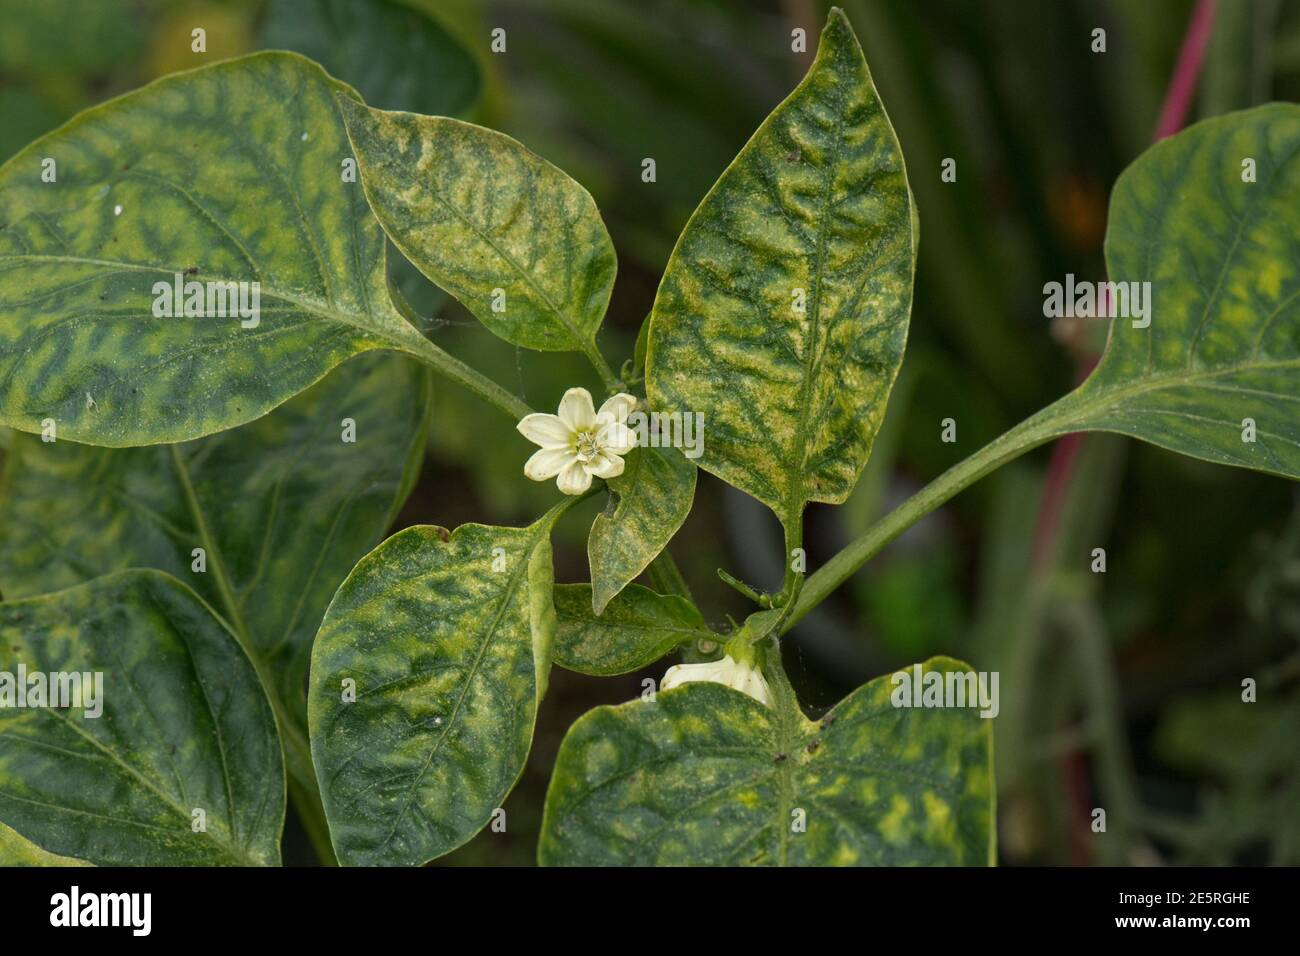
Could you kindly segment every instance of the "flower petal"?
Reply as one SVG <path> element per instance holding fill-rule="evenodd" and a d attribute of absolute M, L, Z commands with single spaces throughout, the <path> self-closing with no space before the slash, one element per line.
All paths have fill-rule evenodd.
<path fill-rule="evenodd" d="M 569 449 L 543 448 L 532 455 L 525 464 L 524 472 L 527 477 L 535 481 L 543 481 L 557 476 L 571 463 L 577 460 L 576 453 Z"/>
<path fill-rule="evenodd" d="M 603 451 L 618 455 L 625 455 L 638 445 L 638 435 L 634 430 L 621 423 L 614 422 L 603 426 L 596 434 L 596 445 Z"/>
<path fill-rule="evenodd" d="M 660 681 L 659 689 L 665 691 L 688 683 L 706 681 L 719 683 L 746 694 L 769 707 L 773 707 L 773 698 L 768 684 L 760 671 L 724 655 L 719 661 L 694 664 L 675 665 L 667 670 Z"/>
<path fill-rule="evenodd" d="M 585 468 L 590 474 L 603 479 L 609 479 L 617 477 L 623 473 L 625 465 L 623 458 L 602 450 L 593 459 L 585 464 Z"/>
<path fill-rule="evenodd" d="M 638 402 L 637 397 L 628 393 L 620 393 L 611 397 L 604 402 L 598 412 L 598 417 L 608 416 L 609 421 L 625 422 L 630 413 L 634 410 Z"/>
<path fill-rule="evenodd" d="M 723 661 L 729 660 L 725 657 L 718 661 L 674 665 L 669 668 L 660 680 L 659 689 L 665 691 L 691 682 L 719 682 L 719 676 Z"/>
<path fill-rule="evenodd" d="M 578 495 L 587 491 L 590 487 L 592 480 L 591 476 L 579 461 L 575 459 L 560 472 L 557 478 L 557 485 L 560 491 L 568 495 Z"/>
<path fill-rule="evenodd" d="M 559 404 L 558 416 L 571 432 L 591 430 L 595 424 L 595 412 L 592 397 L 585 388 L 577 387 L 566 391 Z"/>
<path fill-rule="evenodd" d="M 517 430 L 530 441 L 544 448 L 568 448 L 572 441 L 572 432 L 558 416 L 544 413 L 532 413 L 521 419 L 517 425 Z"/>

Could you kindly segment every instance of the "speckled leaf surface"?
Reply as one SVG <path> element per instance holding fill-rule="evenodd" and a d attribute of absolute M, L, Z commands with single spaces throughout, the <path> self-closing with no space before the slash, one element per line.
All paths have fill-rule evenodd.
<path fill-rule="evenodd" d="M 377 110 L 343 98 L 340 103 L 360 165 L 365 194 L 384 229 L 400 251 L 432 281 L 451 294 L 494 333 L 512 343 L 541 351 L 591 351 L 609 299 L 616 271 L 615 251 L 592 197 L 581 185 L 510 137 L 460 120 Z"/>
<path fill-rule="evenodd" d="M 545 865 L 984 865 L 991 862 L 993 842 L 992 727 L 973 710 L 894 708 L 889 675 L 865 684 L 816 722 L 808 721 L 792 707 L 774 711 L 745 695 L 717 684 L 695 683 L 657 694 L 657 699 L 596 708 L 575 722 L 562 744 L 548 793 L 538 859 Z M 937 657 L 923 665 L 927 671 L 969 670 L 965 664 Z M 803 811 L 804 832 L 796 832 L 797 811 Z"/>
<path fill-rule="evenodd" d="M 331 597 L 354 565 L 385 533 L 422 461 L 430 401 L 428 372 L 412 361 L 395 355 L 364 355 L 345 363 L 321 382 L 256 422 L 183 445 L 110 450 L 18 434 L 0 484 L 0 590 L 8 599 L 44 593 L 128 567 L 152 567 L 166 571 L 191 586 L 246 638 L 246 644 L 269 671 L 277 694 L 306 742 L 306 677 L 312 642 Z M 342 419 L 355 421 L 355 442 L 342 442 Z M 206 571 L 192 570 L 194 548 L 206 551 Z"/>
<path fill-rule="evenodd" d="M 697 464 L 773 508 L 789 528 L 807 501 L 842 502 L 865 465 L 905 349 L 915 258 L 910 196 L 901 152 L 848 21 L 835 9 L 822 35 L 816 58 L 805 79 L 767 118 L 692 215 L 670 259 L 653 307 L 647 363 L 647 388 L 652 409 L 705 414 L 706 447 Z"/>
<path fill-rule="evenodd" d="M 0 822 L 0 866 L 81 867 L 92 865 L 83 860 L 52 854 L 28 840 L 6 825 Z"/>
<path fill-rule="evenodd" d="M 1080 427 L 1123 433 L 1201 459 L 1300 478 L 1300 243 L 1300 105 L 1274 104 L 1207 120 L 1150 148 L 1118 178 L 1112 196 L 1106 243 L 1108 278 L 1114 282 L 1151 282 L 1150 326 L 1137 329 L 1129 317 L 1113 320 L 1106 352 L 1095 372 L 1062 406 Z M 1256 182 L 1242 182 L 1243 160 L 1254 159 Z M 1243 441 L 1243 419 L 1256 422 L 1256 441 Z"/>
<path fill-rule="evenodd" d="M 608 482 L 611 493 L 609 506 L 594 520 L 588 539 L 588 555 L 592 586 L 592 609 L 599 615 L 612 598 L 640 574 L 664 549 L 686 519 L 693 503 L 697 474 L 696 466 L 674 447 L 657 448 L 648 446 L 635 449 L 625 460 L 624 473 Z"/>
<path fill-rule="evenodd" d="M 343 161 L 352 156 L 334 97 L 356 95 L 296 53 L 263 53 L 168 77 L 81 114 L 0 166 L 0 424 L 39 433 L 46 418 L 55 420 L 59 437 L 100 445 L 124 446 L 188 440 L 255 419 L 313 383 L 345 359 L 366 349 L 388 347 L 424 353 L 430 346 L 394 311 L 386 291 L 383 236 L 357 182 L 343 182 Z M 239 316 L 155 317 L 155 283 L 174 283 L 179 272 L 187 282 L 259 282 L 259 321 L 246 329 Z M 56 162 L 57 182 L 41 181 L 45 157 Z"/>
<path fill-rule="evenodd" d="M 479 67 L 471 54 L 430 15 L 398 0 L 271 0 L 262 26 L 261 46 L 294 50 L 320 63 L 327 71 L 354 86 L 366 101 L 379 107 L 439 115 L 458 115 L 477 99 L 481 84 Z"/>
<path fill-rule="evenodd" d="M 660 594 L 639 585 L 630 585 L 610 601 L 599 616 L 592 610 L 592 587 L 588 584 L 564 584 L 555 586 L 554 599 L 557 622 L 553 661 L 566 669 L 595 676 L 613 676 L 638 670 L 661 658 L 683 643 L 701 639 L 714 639 L 698 609 L 684 598 Z"/>
<path fill-rule="evenodd" d="M 443 529 L 419 525 L 397 533 L 364 558 L 340 588 L 328 610 L 313 651 L 309 703 L 312 751 L 333 842 L 340 861 L 349 864 L 418 865 L 460 846 L 485 825 L 518 779 L 530 748 L 537 706 L 545 687 L 555 626 L 549 534 L 553 518 L 549 515 L 525 529 L 466 525 L 449 534 Z M 355 701 L 345 701 L 346 681 L 355 682 Z"/>
<path fill-rule="evenodd" d="M 28 672 L 103 672 L 102 715 L 89 719 L 81 708 L 0 708 L 0 820 L 48 851 L 102 865 L 273 865 L 279 863 L 279 842 L 284 816 L 285 780 L 273 714 L 253 668 L 235 638 L 191 590 L 162 572 L 132 569 L 48 595 L 0 604 L 0 670 L 16 674 L 20 662 Z M 193 831 L 195 809 L 204 810 L 206 832 Z"/>

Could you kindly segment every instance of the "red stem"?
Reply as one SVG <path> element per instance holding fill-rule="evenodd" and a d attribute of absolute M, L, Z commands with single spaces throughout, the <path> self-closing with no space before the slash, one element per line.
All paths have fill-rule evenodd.
<path fill-rule="evenodd" d="M 1216 9 L 1216 0 L 1198 0 L 1189 22 L 1171 79 L 1168 85 L 1153 138 L 1154 143 L 1173 134 L 1183 127 L 1190 109 L 1212 30 Z M 1054 443 L 1035 528 L 1033 555 L 1035 568 L 1042 570 L 1050 557 L 1065 500 L 1065 494 L 1084 437 L 1082 433 L 1073 433 Z M 1081 359 L 1077 368 L 1078 381 L 1085 379 L 1098 362 L 1097 356 Z"/>
<path fill-rule="evenodd" d="M 1170 83 L 1163 103 L 1153 140 L 1158 141 L 1179 131 L 1185 123 L 1196 87 L 1198 78 L 1210 37 L 1216 10 L 1216 0 L 1200 0 L 1192 14 Z"/>
<path fill-rule="evenodd" d="M 1189 112 L 1211 33 L 1216 10 L 1216 0 L 1198 0 L 1189 22 L 1173 73 L 1166 92 L 1153 138 L 1154 143 L 1173 134 L 1184 126 Z M 1054 443 L 1036 522 L 1033 546 L 1033 565 L 1036 572 L 1045 571 L 1051 558 L 1067 490 L 1084 438 L 1084 433 L 1072 433 Z M 1061 768 L 1067 791 L 1068 810 L 1088 824 L 1090 817 L 1086 801 L 1088 770 L 1080 752 L 1076 751 L 1064 757 Z M 1071 829 L 1071 856 L 1073 865 L 1088 865 L 1092 857 L 1090 845 Z M 1086 379 L 1099 360 L 1095 355 L 1080 360 L 1077 369 L 1078 381 Z"/>

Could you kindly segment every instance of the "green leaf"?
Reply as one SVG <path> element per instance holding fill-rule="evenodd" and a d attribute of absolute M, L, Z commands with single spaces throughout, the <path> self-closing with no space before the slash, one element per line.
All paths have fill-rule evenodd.
<path fill-rule="evenodd" d="M 645 375 L 646 364 L 652 315 L 647 315 L 641 324 L 634 344 L 633 367 L 633 375 L 639 379 L 644 379 Z"/>
<path fill-rule="evenodd" d="M 664 549 L 688 516 L 692 506 L 697 474 L 694 464 L 675 448 L 645 446 L 635 450 L 627 457 L 624 473 L 608 482 L 611 492 L 611 506 L 595 518 L 588 540 L 588 555 L 592 585 L 592 608 L 599 616 L 610 601 L 644 570 Z"/>
<path fill-rule="evenodd" d="M 345 864 L 420 865 L 463 844 L 488 822 L 518 779 L 530 748 L 537 706 L 545 688 L 555 627 L 549 535 L 557 510 L 526 529 L 465 525 L 450 535 L 443 529 L 419 525 L 397 533 L 364 558 L 340 588 L 327 613 L 313 651 L 309 704 L 312 750 L 334 847 Z M 355 686 L 355 700 L 347 700 L 349 686 Z"/>
<path fill-rule="evenodd" d="M 595 352 L 595 336 L 607 307 L 616 271 L 614 249 L 591 194 L 561 171 L 504 134 L 454 119 L 379 111 L 341 97 L 340 104 L 360 166 L 366 197 L 387 234 L 400 251 L 431 280 L 451 294 L 492 331 L 508 342 L 538 350 Z"/>
<path fill-rule="evenodd" d="M 809 722 L 793 708 L 777 711 L 720 684 L 695 683 L 657 694 L 658 699 L 597 708 L 577 720 L 562 743 L 547 798 L 538 859 L 545 865 L 723 865 L 746 864 L 811 865 L 988 864 L 993 844 L 992 737 L 990 724 L 970 708 L 916 709 L 892 706 L 890 675 L 861 686 L 818 722 Z M 926 671 L 969 671 L 968 666 L 944 657 L 923 664 Z M 800 809 L 806 830 L 794 832 Z"/>
<path fill-rule="evenodd" d="M 81 867 L 92 865 L 86 861 L 52 854 L 27 840 L 11 828 L 0 822 L 0 867 L 21 866 L 60 867 L 66 866 Z"/>
<path fill-rule="evenodd" d="M 1113 191 L 1106 242 L 1108 277 L 1113 282 L 1151 282 L 1149 327 L 1137 328 L 1129 317 L 1112 320 L 1106 353 L 1090 378 L 1060 404 L 1075 428 L 1120 432 L 1196 458 L 1300 478 L 1300 249 L 1294 238 L 1300 227 L 1300 105 L 1275 104 L 1207 120 L 1150 148 L 1120 176 Z M 1242 182 L 1243 161 L 1255 160 L 1257 182 Z M 1256 441 L 1243 441 L 1244 419 L 1255 421 Z"/>
<path fill-rule="evenodd" d="M 557 627 L 553 655 L 554 662 L 567 669 L 595 676 L 613 676 L 633 672 L 649 665 L 684 643 L 701 639 L 715 640 L 698 609 L 684 598 L 659 594 L 639 585 L 629 585 L 597 616 L 592 611 L 592 587 L 587 584 L 556 585 L 554 592 Z"/>
<path fill-rule="evenodd" d="M 671 257 L 653 307 L 646 381 L 651 407 L 660 412 L 703 412 L 708 436 L 699 465 L 770 506 L 789 529 L 796 524 L 806 501 L 843 502 L 865 465 L 904 352 L 911 301 L 915 254 L 910 195 L 901 152 L 848 21 L 833 9 L 811 69 L 793 93 L 770 114 L 692 215 Z"/>
<path fill-rule="evenodd" d="M 261 46 L 293 50 L 319 62 L 327 71 L 354 86 L 366 101 L 386 108 L 441 115 L 456 115 L 467 109 L 478 97 L 481 84 L 479 67 L 473 57 L 430 15 L 393 0 L 272 0 L 262 27 Z"/>
<path fill-rule="evenodd" d="M 247 638 L 247 646 L 271 670 L 275 690 L 305 729 L 307 671 L 312 643 L 330 599 L 353 565 L 380 540 L 406 497 L 422 459 L 430 402 L 428 373 L 407 358 L 369 354 L 346 363 L 320 383 L 256 422 L 184 445 L 108 449 L 18 435 L 0 487 L 0 592 L 10 599 L 44 593 L 129 567 L 156 567 L 189 584 Z M 341 441 L 345 417 L 354 420 L 356 442 Z M 206 571 L 193 571 L 194 548 L 205 549 Z"/>
<path fill-rule="evenodd" d="M 383 235 L 370 213 L 358 183 L 342 181 L 350 151 L 334 97 L 356 95 L 295 53 L 263 53 L 168 77 L 81 114 L 0 166 L 0 424 L 36 433 L 52 418 L 61 437 L 110 447 L 188 440 L 258 418 L 357 352 L 394 347 L 424 356 L 435 349 L 394 311 L 386 290 Z M 260 318 L 220 317 L 154 317 L 155 287 L 193 269 L 184 282 L 260 282 Z M 56 160 L 57 182 L 42 182 L 43 158 Z"/>
<path fill-rule="evenodd" d="M 51 853 L 80 858 L 99 865 L 271 865 L 279 863 L 279 842 L 284 816 L 285 780 L 273 714 L 250 662 L 231 633 L 193 592 L 171 577 L 153 570 L 130 570 L 45 596 L 0 603 L 0 670 L 17 676 L 19 664 L 32 673 L 102 673 L 101 715 L 91 718 L 83 708 L 17 707 L 0 709 L 0 819 Z M 196 831 L 194 810 L 204 810 L 205 830 Z"/>

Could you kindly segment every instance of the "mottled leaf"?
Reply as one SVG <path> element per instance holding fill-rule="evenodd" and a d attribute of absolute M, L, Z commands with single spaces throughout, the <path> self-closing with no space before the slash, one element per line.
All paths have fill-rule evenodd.
<path fill-rule="evenodd" d="M 1113 191 L 1106 242 L 1108 279 L 1121 283 L 1151 282 L 1149 326 L 1144 318 L 1113 320 L 1106 352 L 1094 374 L 1060 406 L 1075 427 L 1123 433 L 1201 459 L 1300 478 L 1300 242 L 1300 105 L 1275 104 L 1204 121 L 1146 151 L 1120 176 Z M 1254 161 L 1256 182 L 1243 182 L 1244 161 Z M 1255 423 L 1255 441 L 1242 440 L 1247 417 Z M 1119 301 L 1133 311 L 1131 298 Z"/>
<path fill-rule="evenodd" d="M 237 629 L 274 678 L 274 688 L 305 737 L 306 679 L 311 644 L 334 592 L 356 562 L 381 539 L 403 501 L 422 459 L 430 403 L 428 373 L 407 358 L 369 354 L 347 362 L 314 387 L 256 422 L 183 445 L 108 449 L 18 435 L 0 487 L 0 591 L 11 599 L 43 593 L 128 567 L 161 568 L 191 586 Z M 345 417 L 355 422 L 355 442 L 342 441 Z M 203 548 L 206 571 L 194 572 L 194 548 Z"/>
<path fill-rule="evenodd" d="M 641 324 L 634 344 L 633 367 L 633 376 L 644 380 L 652 315 L 647 315 Z"/>
<path fill-rule="evenodd" d="M 788 528 L 797 521 L 806 501 L 843 502 L 865 465 L 903 355 L 911 300 L 915 253 L 910 197 L 902 155 L 849 23 L 837 9 L 831 13 L 812 68 L 792 94 L 771 113 L 693 213 L 671 257 L 654 303 L 646 367 L 650 407 L 663 412 L 703 412 L 708 437 L 699 465 L 773 508 Z"/>
<path fill-rule="evenodd" d="M 271 865 L 279 863 L 279 842 L 284 816 L 285 780 L 273 714 L 253 667 L 234 637 L 191 590 L 162 572 L 132 569 L 52 594 L 0 604 L 0 671 L 17 675 L 20 664 L 28 673 L 102 673 L 101 715 L 92 718 L 84 708 L 17 707 L 0 709 L 0 819 L 51 853 L 76 857 L 100 865 Z M 205 829 L 197 830 L 195 810 L 202 810 Z"/>
<path fill-rule="evenodd" d="M 400 251 L 431 280 L 458 299 L 493 332 L 511 343 L 541 350 L 594 352 L 595 337 L 607 306 L 616 271 L 614 249 L 591 195 L 567 175 L 504 134 L 454 119 L 374 110 L 342 97 L 339 101 L 360 166 L 366 196 L 384 229 Z"/>
<path fill-rule="evenodd" d="M 262 47 L 293 50 L 318 62 L 331 74 L 349 83 L 370 103 L 380 107 L 428 114 L 457 115 L 470 106 L 480 93 L 480 73 L 475 59 L 433 17 L 398 0 L 271 0 L 260 37 Z"/>
<path fill-rule="evenodd" d="M 697 474 L 695 465 L 678 450 L 671 447 L 658 448 L 646 446 L 634 450 L 626 459 L 624 474 L 607 482 L 611 491 L 610 506 L 594 520 L 588 540 L 588 555 L 592 585 L 592 609 L 599 615 L 612 598 L 640 574 L 663 550 L 688 516 L 692 506 Z"/>
<path fill-rule="evenodd" d="M 396 348 L 426 355 L 433 347 L 396 313 L 386 293 L 383 234 L 370 213 L 358 182 L 345 182 L 343 163 L 351 154 L 334 97 L 355 95 L 308 60 L 290 53 L 264 53 L 173 76 L 80 114 L 0 167 L 0 423 L 33 433 L 53 418 L 60 437 L 111 447 L 188 440 L 254 419 L 310 385 L 347 357 L 371 348 Z M 244 283 L 251 317 L 243 318 L 213 293 L 211 309 L 226 316 L 157 317 L 153 307 L 163 305 L 156 283 L 175 283 L 179 273 L 185 282 Z M 57 182 L 42 182 L 45 158 L 56 161 Z M 251 316 L 251 282 L 259 282 L 259 316 Z M 224 296 L 240 288 L 219 285 Z"/>
<path fill-rule="evenodd" d="M 698 609 L 684 598 L 659 594 L 640 585 L 630 585 L 610 601 L 599 616 L 592 612 L 592 587 L 587 584 L 568 584 L 555 586 L 554 597 L 557 625 L 553 654 L 553 662 L 567 669 L 595 676 L 613 676 L 638 670 L 661 658 L 683 643 L 713 637 Z"/>
<path fill-rule="evenodd" d="M 82 867 L 92 865 L 83 860 L 52 854 L 26 839 L 11 828 L 0 822 L 0 866 Z"/>
<path fill-rule="evenodd" d="M 806 865 L 990 864 L 993 844 L 992 737 L 990 723 L 968 708 L 930 709 L 894 708 L 890 675 L 866 683 L 815 723 L 790 708 L 773 709 L 720 684 L 695 683 L 657 694 L 657 699 L 596 708 L 575 722 L 562 744 L 548 793 L 538 858 L 544 865 L 724 865 L 747 864 Z M 968 671 L 967 665 L 937 657 L 923 666 L 928 671 Z"/>
<path fill-rule="evenodd" d="M 330 604 L 313 652 L 309 704 L 312 751 L 334 846 L 340 861 L 349 864 L 418 865 L 456 848 L 485 826 L 517 780 L 530 748 L 537 705 L 544 691 L 555 625 L 550 542 L 554 511 L 526 529 L 465 525 L 453 532 L 421 525 L 399 532 L 362 559 Z"/>

